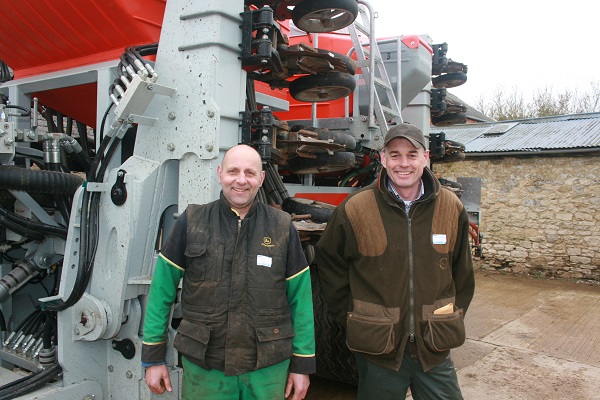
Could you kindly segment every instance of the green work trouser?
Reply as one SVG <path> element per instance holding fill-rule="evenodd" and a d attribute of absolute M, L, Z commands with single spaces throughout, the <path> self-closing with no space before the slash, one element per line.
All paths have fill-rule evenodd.
<path fill-rule="evenodd" d="M 455 367 L 449 355 L 444 361 L 429 371 L 424 372 L 421 364 L 416 356 L 411 356 L 408 351 L 405 351 L 403 362 L 399 371 L 390 370 L 371 363 L 358 353 L 355 354 L 359 376 L 358 400 L 380 400 L 405 399 L 409 386 L 414 400 L 459 400 L 463 399 L 458 383 Z"/>
<path fill-rule="evenodd" d="M 184 400 L 283 400 L 288 374 L 290 360 L 268 367 L 234 376 L 225 376 L 223 372 L 214 369 L 206 370 L 182 357 L 183 369 L 182 398 Z"/>

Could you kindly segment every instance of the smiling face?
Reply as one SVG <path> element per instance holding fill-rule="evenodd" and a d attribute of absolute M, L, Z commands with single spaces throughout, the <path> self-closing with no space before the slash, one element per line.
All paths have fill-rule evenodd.
<path fill-rule="evenodd" d="M 429 158 L 429 151 L 422 148 L 416 148 L 409 140 L 402 138 L 396 138 L 389 142 L 383 150 L 382 165 L 386 170 L 389 177 L 394 188 L 403 199 L 409 201 L 415 200 L 419 194 L 419 185 L 424 169 L 427 165 Z"/>
<path fill-rule="evenodd" d="M 260 156 L 252 147 L 245 145 L 237 145 L 226 152 L 221 165 L 217 167 L 218 180 L 222 187 L 223 195 L 233 209 L 239 213 L 240 218 L 244 218 L 252 204 L 264 179 L 265 173 L 262 169 L 262 164 Z"/>

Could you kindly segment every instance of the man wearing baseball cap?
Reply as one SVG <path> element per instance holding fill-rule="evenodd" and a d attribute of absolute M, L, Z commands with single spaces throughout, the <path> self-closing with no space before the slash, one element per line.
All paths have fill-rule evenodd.
<path fill-rule="evenodd" d="M 461 202 L 452 192 L 442 187 L 428 167 L 429 153 L 423 132 L 413 125 L 402 123 L 391 128 L 385 136 L 381 156 L 382 170 L 376 182 L 350 195 L 336 210 L 316 247 L 317 269 L 329 310 L 346 330 L 347 346 L 354 352 L 359 376 L 358 400 L 404 398 L 409 388 L 414 399 L 462 399 L 454 365 L 450 357 L 450 349 L 460 346 L 465 341 L 464 315 L 473 297 L 475 283 L 470 249 L 468 216 Z"/>

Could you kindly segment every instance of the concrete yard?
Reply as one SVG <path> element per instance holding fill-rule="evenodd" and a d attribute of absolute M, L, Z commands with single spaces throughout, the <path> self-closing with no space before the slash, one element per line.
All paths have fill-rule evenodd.
<path fill-rule="evenodd" d="M 490 273 L 477 272 L 475 297 L 466 316 L 467 337 L 466 344 L 452 352 L 465 400 L 535 400 L 600 399 L 600 284 L 539 279 Z M 356 387 L 322 380 L 314 376 L 307 400 L 344 400 L 356 399 Z"/>

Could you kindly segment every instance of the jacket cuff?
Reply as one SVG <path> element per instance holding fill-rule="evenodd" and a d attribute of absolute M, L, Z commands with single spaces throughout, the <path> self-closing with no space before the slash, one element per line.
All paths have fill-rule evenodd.
<path fill-rule="evenodd" d="M 167 347 L 167 343 L 162 343 L 150 345 L 143 343 L 142 348 L 141 359 L 142 363 L 156 364 L 165 362 L 166 356 Z"/>
<path fill-rule="evenodd" d="M 145 368 L 146 368 L 158 365 L 165 365 L 168 363 L 165 361 L 163 362 L 156 363 L 142 362 L 142 367 Z"/>
<path fill-rule="evenodd" d="M 312 374 L 316 373 L 316 360 L 315 356 L 307 357 L 292 356 L 289 369 L 290 373 L 305 374 Z"/>

